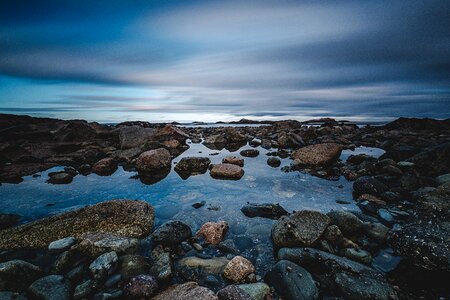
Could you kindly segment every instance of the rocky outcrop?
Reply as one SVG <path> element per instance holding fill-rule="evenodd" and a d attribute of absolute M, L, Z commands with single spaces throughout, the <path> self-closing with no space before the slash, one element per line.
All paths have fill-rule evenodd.
<path fill-rule="evenodd" d="M 326 165 L 331 163 L 338 159 L 340 155 L 342 150 L 342 146 L 338 144 L 332 143 L 326 143 L 322 144 L 317 144 L 304 147 L 297 150 L 292 154 L 292 158 L 296 161 L 293 162 L 298 166 L 317 166 Z"/>
<path fill-rule="evenodd" d="M 10 291 L 19 292 L 26 288 L 34 281 L 40 277 L 44 274 L 42 270 L 38 267 L 32 264 L 22 260 L 13 260 L 1 263 L 0 264 L 0 291 L 8 290 Z"/>

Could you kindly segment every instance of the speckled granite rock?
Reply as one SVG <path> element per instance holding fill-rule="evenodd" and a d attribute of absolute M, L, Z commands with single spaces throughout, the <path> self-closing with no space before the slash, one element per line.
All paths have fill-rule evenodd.
<path fill-rule="evenodd" d="M 238 282 L 242 281 L 250 274 L 254 272 L 255 272 L 255 268 L 251 262 L 245 258 L 241 256 L 236 256 L 227 264 L 224 270 L 224 277 L 234 282 Z"/>
<path fill-rule="evenodd" d="M 321 144 L 317 144 L 308 146 L 301 148 L 293 153 L 292 156 L 295 160 L 296 165 L 300 165 L 315 166 L 328 164 L 339 158 L 342 150 L 342 146 L 338 144 L 332 143 L 325 143 Z"/>
<path fill-rule="evenodd" d="M 204 287 L 198 286 L 197 282 L 189 282 L 182 284 L 176 284 L 169 287 L 165 290 L 153 298 L 151 300 L 182 300 L 186 299 L 207 300 L 218 300 L 218 297 L 214 293 L 214 292 Z"/>
<path fill-rule="evenodd" d="M 216 245 L 220 243 L 223 239 L 228 229 L 228 225 L 225 221 L 222 221 L 218 222 L 208 222 L 202 225 L 202 226 L 196 234 L 196 236 L 200 236 L 204 238 L 206 242 L 206 243 Z"/>

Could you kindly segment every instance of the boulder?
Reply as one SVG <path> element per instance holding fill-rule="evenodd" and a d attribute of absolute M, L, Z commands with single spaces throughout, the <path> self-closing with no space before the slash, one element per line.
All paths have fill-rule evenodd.
<path fill-rule="evenodd" d="M 135 125 L 133 126 L 121 126 L 119 129 L 119 137 L 120 145 L 121 149 L 128 149 L 138 147 L 144 145 L 147 141 L 152 139 L 155 133 L 155 129 L 147 128 L 140 126 Z"/>
<path fill-rule="evenodd" d="M 206 173 L 211 162 L 209 158 L 205 157 L 184 157 L 177 163 L 174 169 L 183 179 L 193 175 Z"/>
<path fill-rule="evenodd" d="M 139 243 L 138 239 L 134 238 L 129 238 L 117 235 L 117 234 L 105 232 L 90 232 L 83 234 L 80 238 L 80 242 L 77 246 L 77 250 L 86 255 L 92 257 L 96 257 L 104 253 L 114 251 L 118 253 L 131 253 L 137 250 Z"/>
<path fill-rule="evenodd" d="M 244 170 L 240 167 L 236 165 L 232 164 L 215 164 L 211 169 L 210 174 L 213 178 L 222 179 L 230 179 L 237 180 L 241 178 L 244 174 Z"/>
<path fill-rule="evenodd" d="M 363 223 L 358 217 L 353 214 L 349 212 L 343 211 L 332 211 L 326 214 L 330 219 L 331 224 L 337 226 L 344 235 L 351 235 L 360 232 L 363 228 Z"/>
<path fill-rule="evenodd" d="M 119 260 L 119 272 L 122 278 L 126 281 L 130 280 L 132 278 L 141 274 L 148 274 L 150 269 L 150 264 L 148 258 L 140 255 L 124 255 Z"/>
<path fill-rule="evenodd" d="M 260 282 L 256 282 L 258 283 L 242 284 L 238 285 L 239 288 L 243 290 L 248 294 L 249 294 L 252 300 L 265 300 L 267 296 L 271 294 L 270 288 L 266 283 Z"/>
<path fill-rule="evenodd" d="M 156 277 L 160 281 L 167 281 L 171 279 L 173 275 L 173 266 L 171 258 L 170 253 L 162 250 L 162 246 L 154 248 L 151 255 L 152 261 L 151 267 L 149 273 Z"/>
<path fill-rule="evenodd" d="M 152 300 L 177 300 L 186 299 L 207 300 L 218 300 L 218 297 L 214 293 L 214 292 L 204 287 L 198 286 L 197 282 L 187 282 L 183 284 L 176 284 L 169 287 L 165 290 L 154 297 Z"/>
<path fill-rule="evenodd" d="M 286 210 L 278 204 L 266 203 L 248 203 L 242 207 L 241 210 L 245 216 L 253 218 L 254 217 L 259 217 L 268 218 L 276 220 L 283 216 L 289 214 Z"/>
<path fill-rule="evenodd" d="M 20 292 L 25 289 L 34 281 L 43 275 L 43 271 L 38 267 L 32 264 L 22 260 L 12 260 L 6 262 L 0 263 L 0 291 L 9 290 L 9 291 Z"/>
<path fill-rule="evenodd" d="M 55 253 L 62 252 L 69 249 L 72 246 L 76 243 L 76 239 L 73 237 L 68 237 L 54 241 L 49 244 L 48 249 L 49 251 Z"/>
<path fill-rule="evenodd" d="M 192 236 L 191 228 L 183 222 L 174 220 L 176 221 L 171 221 L 167 222 L 156 229 L 152 235 L 152 239 L 153 243 L 168 246 L 175 246 L 188 239 Z"/>
<path fill-rule="evenodd" d="M 67 300 L 71 299 L 71 285 L 63 276 L 59 275 L 50 275 L 39 279 L 32 283 L 28 289 L 28 293 L 32 296 L 33 299 L 54 300 Z"/>
<path fill-rule="evenodd" d="M 72 236 L 79 240 L 84 233 L 91 232 L 108 232 L 117 234 L 126 237 L 140 238 L 149 234 L 153 228 L 154 212 L 152 206 L 143 201 L 127 200 L 111 200 L 90 206 L 58 215 L 45 218 L 29 223 L 0 231 L 0 249 L 42 248 L 47 247 L 50 242 L 69 236 Z"/>
<path fill-rule="evenodd" d="M 332 143 L 325 143 L 323 144 L 317 144 L 304 147 L 297 150 L 292 154 L 292 157 L 295 161 L 295 165 L 306 166 L 318 166 L 330 164 L 338 159 L 340 155 L 342 150 L 342 146 L 338 144 Z"/>
<path fill-rule="evenodd" d="M 114 272 L 116 267 L 117 267 L 118 257 L 116 252 L 112 251 L 112 252 L 105 253 L 96 258 L 89 266 L 89 269 L 93 277 L 98 280 L 102 280 L 113 273 Z"/>
<path fill-rule="evenodd" d="M 155 277 L 150 275 L 142 274 L 132 278 L 129 282 L 124 288 L 125 295 L 131 298 L 136 299 L 145 299 L 149 298 L 154 295 L 157 291 L 159 287 L 158 283 Z"/>
<path fill-rule="evenodd" d="M 231 259 L 225 267 L 224 272 L 223 274 L 225 278 L 233 282 L 240 282 L 244 280 L 247 276 L 256 271 L 255 268 L 251 262 L 245 258 L 241 256 L 235 256 L 232 260 Z"/>
<path fill-rule="evenodd" d="M 330 222 L 329 217 L 317 211 L 309 211 L 305 210 L 305 211 L 296 212 L 290 215 L 281 217 L 272 227 L 272 238 L 276 247 L 285 247 L 308 246 L 312 245 L 320 238 Z"/>
<path fill-rule="evenodd" d="M 139 173 L 151 173 L 156 171 L 160 171 L 171 167 L 171 157 L 170 153 L 167 149 L 161 148 L 151 150 L 144 152 L 140 154 L 136 161 L 136 167 Z"/>
<path fill-rule="evenodd" d="M 386 191 L 387 191 L 387 186 L 378 180 L 372 177 L 368 176 L 362 176 L 357 179 L 353 184 L 353 193 L 355 198 L 357 198 L 362 195 L 364 194 L 368 194 L 372 195 L 379 196 Z"/>
<path fill-rule="evenodd" d="M 222 163 L 227 164 L 232 164 L 237 165 L 241 167 L 245 166 L 244 165 L 244 160 L 241 158 L 234 156 L 227 156 L 222 159 Z"/>
<path fill-rule="evenodd" d="M 114 158 L 108 157 L 109 158 L 104 158 L 99 161 L 93 165 L 92 170 L 95 173 L 102 176 L 108 176 L 112 174 L 117 170 L 118 166 L 117 162 Z"/>
<path fill-rule="evenodd" d="M 244 156 L 245 157 L 257 157 L 259 155 L 259 151 L 255 149 L 246 149 L 241 151 L 240 150 L 240 155 Z"/>
<path fill-rule="evenodd" d="M 273 157 L 271 157 L 267 159 L 267 164 L 272 167 L 276 168 L 280 166 L 281 164 L 281 160 L 279 158 Z"/>
<path fill-rule="evenodd" d="M 200 229 L 197 231 L 196 236 L 202 237 L 204 238 L 206 243 L 214 245 L 218 245 L 223 239 L 227 232 L 229 227 L 227 223 L 225 221 L 222 221 L 218 222 L 208 222 L 202 225 Z"/>
<path fill-rule="evenodd" d="M 238 287 L 238 286 L 234 285 L 230 285 L 223 288 L 217 292 L 217 297 L 218 295 L 219 300 L 253 300 L 250 295 L 243 290 Z"/>

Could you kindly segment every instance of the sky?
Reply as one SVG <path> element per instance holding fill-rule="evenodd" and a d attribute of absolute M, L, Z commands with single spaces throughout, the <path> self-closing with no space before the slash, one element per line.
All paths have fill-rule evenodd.
<path fill-rule="evenodd" d="M 33 1 L 1 0 L 0 5 L 0 112 L 69 119 L 78 118 L 102 122 L 116 122 L 128 120 L 167 121 L 226 121 L 244 118 L 263 120 L 292 119 L 301 120 L 320 117 L 330 117 L 358 121 L 383 121 L 402 116 L 417 117 L 450 118 L 450 0 L 398 1 L 394 0 L 274 1 L 265 0 L 247 1 L 186 1 L 48 0 Z"/>

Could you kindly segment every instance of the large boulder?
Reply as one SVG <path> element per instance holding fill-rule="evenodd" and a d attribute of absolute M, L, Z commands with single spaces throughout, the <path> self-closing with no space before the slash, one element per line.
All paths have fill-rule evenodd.
<path fill-rule="evenodd" d="M 183 284 L 176 284 L 169 287 L 165 290 L 154 297 L 152 300 L 178 300 L 185 299 L 208 300 L 218 300 L 218 298 L 213 292 L 207 288 L 199 286 L 196 282 L 187 282 Z"/>
<path fill-rule="evenodd" d="M 210 174 L 213 178 L 222 179 L 230 179 L 237 180 L 241 178 L 244 174 L 244 171 L 240 166 L 232 164 L 215 164 L 211 169 Z"/>
<path fill-rule="evenodd" d="M 116 171 L 118 166 L 117 161 L 113 158 L 110 157 L 102 159 L 93 165 L 92 170 L 92 172 L 102 176 L 108 176 L 112 174 Z"/>
<path fill-rule="evenodd" d="M 326 165 L 331 163 L 338 159 L 342 151 L 342 146 L 338 144 L 332 143 L 324 143 L 322 144 L 317 144 L 304 147 L 297 150 L 292 154 L 292 158 L 295 160 L 295 164 L 301 166 L 315 166 Z"/>
<path fill-rule="evenodd" d="M 208 222 L 202 225 L 201 227 L 196 234 L 196 236 L 198 236 L 203 237 L 208 244 L 216 245 L 220 243 L 223 239 L 227 232 L 229 227 L 227 223 L 224 221 L 221 221 L 217 222 Z"/>
<path fill-rule="evenodd" d="M 206 173 L 211 162 L 209 158 L 205 157 L 184 157 L 177 163 L 174 169 L 183 179 L 193 175 Z"/>
<path fill-rule="evenodd" d="M 151 173 L 157 171 L 159 171 L 170 168 L 171 164 L 171 157 L 170 153 L 167 149 L 163 148 L 159 148 L 157 149 L 151 150 L 141 153 L 137 159 L 136 166 L 137 170 L 141 173 Z"/>
<path fill-rule="evenodd" d="M 21 260 L 12 260 L 6 262 L 0 263 L 0 291 L 8 290 L 10 291 L 19 292 L 25 289 L 34 281 L 43 275 L 43 271 L 39 267 L 25 261 Z"/>
<path fill-rule="evenodd" d="M 81 242 L 77 246 L 77 250 L 86 255 L 92 257 L 96 257 L 104 253 L 114 251 L 118 253 L 131 253 L 137 250 L 139 244 L 139 240 L 135 238 L 124 237 L 113 233 L 103 232 L 89 232 L 81 235 Z"/>
<path fill-rule="evenodd" d="M 317 211 L 309 211 L 305 210 L 305 211 L 296 212 L 288 216 L 283 216 L 276 222 L 272 228 L 272 239 L 276 247 L 282 247 L 309 246 L 313 244 L 320 238 L 330 222 L 329 217 Z"/>
<path fill-rule="evenodd" d="M 127 237 L 139 238 L 148 235 L 152 230 L 154 218 L 154 211 L 152 206 L 145 201 L 123 200 L 109 200 L 101 203 L 58 215 L 45 218 L 29 223 L 0 231 L 0 249 L 42 248 L 47 247 L 50 242 L 69 236 L 72 236 L 78 239 L 85 233 L 90 232 L 108 232 Z"/>
<path fill-rule="evenodd" d="M 235 256 L 234 258 L 229 261 L 224 270 L 223 274 L 225 278 L 233 282 L 240 282 L 244 280 L 247 276 L 254 272 L 255 272 L 255 268 L 251 262 L 245 258 L 241 256 Z"/>

